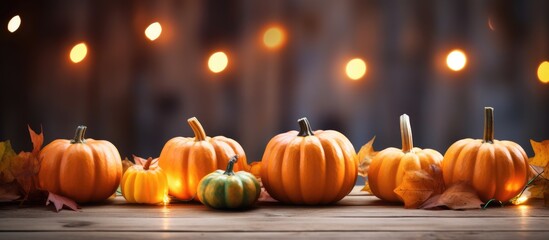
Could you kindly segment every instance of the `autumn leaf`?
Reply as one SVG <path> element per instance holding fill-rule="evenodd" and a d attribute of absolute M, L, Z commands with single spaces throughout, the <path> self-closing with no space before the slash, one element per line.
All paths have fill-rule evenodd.
<path fill-rule="evenodd" d="M 264 187 L 260 178 L 258 180 L 260 184 L 261 188 L 261 192 L 259 197 L 258 200 L 260 202 L 278 202 L 277 200 L 271 197 L 269 193 L 268 193 Z"/>
<path fill-rule="evenodd" d="M 468 183 L 464 182 L 459 182 L 454 184 L 445 190 L 442 194 L 438 194 L 432 197 L 420 206 L 420 208 L 425 209 L 438 209 L 444 207 L 455 210 L 474 209 L 479 209 L 483 203 L 479 198 L 475 190 Z"/>
<path fill-rule="evenodd" d="M 77 203 L 70 199 L 66 197 L 62 196 L 49 192 L 48 197 L 46 202 L 46 206 L 48 206 L 52 202 L 54 206 L 57 212 L 58 212 L 65 206 L 69 209 L 75 211 L 79 211 L 77 210 L 81 208 L 77 205 Z"/>
<path fill-rule="evenodd" d="M 530 140 L 535 156 L 529 159 L 529 163 L 534 166 L 536 166 L 544 168 L 544 171 L 542 175 L 545 178 L 549 178 L 549 140 L 545 140 L 541 142 L 537 142 L 533 140 Z"/>
<path fill-rule="evenodd" d="M 366 192 L 372 193 L 372 192 L 371 190 L 368 182 L 367 183 L 366 181 L 365 186 L 359 191 Z"/>
<path fill-rule="evenodd" d="M 124 174 L 128 168 L 134 165 L 133 161 L 132 163 L 127 157 L 123 160 L 122 159 L 123 173 Z"/>
<path fill-rule="evenodd" d="M 14 181 L 15 179 L 11 171 L 11 163 L 13 158 L 17 155 L 13 149 L 12 148 L 10 141 L 6 141 L 0 142 L 0 181 L 4 183 L 10 183 Z"/>
<path fill-rule="evenodd" d="M 358 163 L 358 175 L 364 177 L 365 179 L 363 180 L 367 181 L 366 177 L 367 177 L 368 170 L 371 163 L 372 159 L 378 152 L 374 151 L 373 144 L 376 137 L 374 136 L 372 139 L 362 146 L 357 155 Z"/>
<path fill-rule="evenodd" d="M 144 166 L 147 161 L 147 159 L 142 158 L 135 155 L 132 155 L 134 159 L 135 164 L 138 165 Z M 158 166 L 158 158 L 154 158 L 151 163 L 149 167 L 152 169 L 157 168 Z"/>
<path fill-rule="evenodd" d="M 394 191 L 403 201 L 405 205 L 405 208 L 417 208 L 434 195 L 442 193 L 444 187 L 442 179 L 442 175 L 439 167 L 435 165 L 431 165 L 431 168 L 429 172 L 424 170 L 411 170 L 406 172 L 401 183 Z"/>

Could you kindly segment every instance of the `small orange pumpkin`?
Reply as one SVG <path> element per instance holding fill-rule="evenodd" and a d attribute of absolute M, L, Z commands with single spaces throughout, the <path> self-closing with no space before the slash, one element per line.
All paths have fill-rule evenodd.
<path fill-rule="evenodd" d="M 64 196 L 81 203 L 90 202 L 97 202 L 107 199 L 115 192 L 119 185 L 122 174 L 122 166 L 120 154 L 114 145 L 107 141 L 102 140 L 86 139 L 84 137 L 87 126 L 78 126 L 76 133 L 75 138 L 71 140 L 59 139 L 55 140 L 42 149 L 40 156 L 42 160 L 40 170 L 38 174 L 39 184 L 41 188 L 50 192 Z"/>
<path fill-rule="evenodd" d="M 388 148 L 381 151 L 374 156 L 368 170 L 368 184 L 373 194 L 383 200 L 393 202 L 403 202 L 400 198 L 394 191 L 401 183 L 406 171 L 411 170 L 424 170 L 430 173 L 432 172 L 430 165 L 434 164 L 440 166 L 443 156 L 437 151 L 430 149 L 426 149 L 414 148 L 410 122 L 408 115 L 404 114 L 400 117 L 400 123 L 402 143 L 402 149 L 394 148 Z"/>
<path fill-rule="evenodd" d="M 302 117 L 298 122 L 300 126 L 300 131 L 291 131 L 277 135 L 271 139 L 266 148 L 260 167 L 262 184 L 272 197 L 284 203 L 313 205 L 334 203 L 340 200 L 350 192 L 354 186 L 357 176 L 357 163 L 355 149 L 349 140 L 341 133 L 331 130 L 324 131 L 320 130 L 313 132 L 307 119 Z"/>
<path fill-rule="evenodd" d="M 493 114 L 493 108 L 487 107 L 485 110 L 485 116 L 484 135 L 483 139 L 463 139 L 452 144 L 445 154 L 442 164 L 442 170 L 444 179 L 446 186 L 462 181 L 469 182 L 477 192 L 481 200 L 485 202 L 491 199 L 496 199 L 505 202 L 518 195 L 527 182 L 529 169 L 528 158 L 522 147 L 516 143 L 509 141 L 499 141 L 494 139 Z"/>
<path fill-rule="evenodd" d="M 212 138 L 208 137 L 199 121 L 194 117 L 187 120 L 196 137 L 189 138 L 181 137 L 176 137 L 169 140 L 165 145 L 162 150 L 158 161 L 159 165 L 167 175 L 169 188 L 169 194 L 181 200 L 192 200 L 196 195 L 198 185 L 201 179 L 208 174 L 218 169 L 226 168 L 228 161 L 232 156 L 236 155 L 240 156 L 240 160 L 234 167 L 235 171 L 249 171 L 250 167 L 247 162 L 245 153 L 239 143 L 232 139 L 221 136 L 217 136 Z"/>
<path fill-rule="evenodd" d="M 163 202 L 166 198 L 168 194 L 168 189 L 167 178 L 166 176 L 160 167 L 150 168 L 153 159 L 149 158 L 143 166 L 137 164 L 130 167 L 127 170 L 124 174 L 121 183 L 121 192 L 126 201 L 132 203 L 139 203 L 154 204 Z"/>

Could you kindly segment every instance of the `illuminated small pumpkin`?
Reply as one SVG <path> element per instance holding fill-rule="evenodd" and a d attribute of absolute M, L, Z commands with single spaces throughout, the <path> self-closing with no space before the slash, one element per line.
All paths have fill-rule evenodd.
<path fill-rule="evenodd" d="M 400 117 L 400 123 L 402 143 L 402 149 L 394 148 L 387 148 L 381 151 L 374 156 L 368 170 L 368 184 L 373 194 L 383 200 L 393 202 L 403 202 L 400 198 L 394 191 L 401 183 L 406 171 L 413 170 L 424 170 L 430 173 L 432 172 L 431 166 L 432 164 L 440 166 L 443 156 L 437 151 L 430 149 L 426 149 L 414 148 L 409 116 L 405 114 Z"/>
<path fill-rule="evenodd" d="M 152 158 L 149 158 L 143 166 L 137 164 L 130 167 L 127 170 L 124 174 L 121 183 L 121 191 L 123 196 L 127 202 L 134 203 L 156 204 L 164 201 L 168 193 L 168 185 L 166 176 L 160 167 L 150 168 Z"/>
<path fill-rule="evenodd" d="M 518 195 L 527 182 L 529 165 L 527 156 L 522 147 L 516 143 L 509 141 L 502 141 L 494 140 L 493 112 L 493 108 L 486 107 L 485 110 L 485 116 L 484 135 L 483 139 L 463 139 L 452 144 L 445 154 L 442 166 L 443 175 L 446 186 L 462 181 L 469 182 L 477 192 L 481 200 L 485 202 L 491 199 L 496 199 L 505 202 Z"/>
<path fill-rule="evenodd" d="M 122 174 L 122 166 L 120 154 L 114 145 L 107 141 L 102 140 L 86 139 L 84 137 L 86 126 L 79 126 L 76 131 L 75 138 L 71 140 L 59 139 L 55 140 L 42 149 L 40 155 L 42 162 L 38 176 L 39 184 L 41 188 L 50 192 L 64 196 L 81 203 L 90 202 L 96 202 L 108 199 L 118 188 Z"/>
<path fill-rule="evenodd" d="M 218 170 L 205 176 L 199 183 L 197 196 L 202 203 L 207 206 L 218 209 L 242 209 L 251 207 L 258 199 L 261 192 L 261 188 L 257 179 L 251 174 L 244 171 L 234 172 L 233 169 L 234 165 L 237 161 L 237 156 L 234 156 L 229 160 L 226 171 Z"/>
<path fill-rule="evenodd" d="M 247 163 L 246 156 L 240 144 L 234 140 L 223 136 L 207 137 L 201 124 L 195 117 L 188 119 L 188 123 L 196 136 L 190 138 L 180 137 L 176 137 L 169 140 L 165 145 L 162 150 L 158 161 L 159 165 L 167 175 L 169 188 L 169 194 L 181 200 L 191 200 L 195 197 L 198 184 L 201 179 L 208 174 L 218 169 L 226 167 L 228 159 L 232 156 L 237 155 L 242 159 L 234 166 L 235 170 L 242 170 L 249 171 L 250 167 Z"/>
<path fill-rule="evenodd" d="M 271 139 L 266 148 L 260 168 L 261 174 L 261 180 L 268 193 L 274 198 L 284 203 L 313 205 L 334 203 L 342 199 L 353 189 L 357 176 L 358 166 L 356 158 L 356 153 L 352 144 L 343 134 L 332 130 L 319 130 L 313 132 L 307 119 L 303 118 L 298 120 L 300 131 L 291 131 L 277 135 Z"/>

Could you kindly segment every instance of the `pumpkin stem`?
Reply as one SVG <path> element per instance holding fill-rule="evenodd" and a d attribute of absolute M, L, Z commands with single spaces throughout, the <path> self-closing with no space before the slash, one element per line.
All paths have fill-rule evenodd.
<path fill-rule="evenodd" d="M 195 116 L 187 120 L 195 135 L 196 142 L 197 141 L 204 141 L 206 138 L 206 134 L 202 126 Z"/>
<path fill-rule="evenodd" d="M 226 171 L 223 173 L 226 175 L 230 175 L 228 176 L 234 175 L 234 170 L 233 172 L 234 165 L 238 160 L 238 155 L 234 155 L 236 156 L 231 157 L 227 165 Z"/>
<path fill-rule="evenodd" d="M 85 143 L 85 134 L 87 127 L 83 125 L 81 125 L 77 127 L 74 139 L 71 140 L 71 144 L 80 143 Z"/>
<path fill-rule="evenodd" d="M 146 162 L 144 166 L 143 167 L 144 170 L 149 170 L 151 164 L 153 159 L 151 158 L 153 157 L 149 157 Z"/>
<path fill-rule="evenodd" d="M 306 137 L 307 136 L 312 136 L 314 135 L 311 128 L 310 124 L 307 118 L 305 117 L 298 119 L 298 123 L 300 127 L 300 131 L 298 134 L 298 136 Z"/>
<path fill-rule="evenodd" d="M 406 114 L 404 114 L 400 116 L 400 125 L 402 144 L 402 149 L 404 153 L 410 152 L 413 148 L 413 140 L 410 122 L 409 116 Z"/>
<path fill-rule="evenodd" d="M 485 113 L 484 132 L 483 141 L 489 143 L 493 143 L 494 139 L 494 118 L 493 113 L 494 109 L 491 107 L 485 107 Z"/>

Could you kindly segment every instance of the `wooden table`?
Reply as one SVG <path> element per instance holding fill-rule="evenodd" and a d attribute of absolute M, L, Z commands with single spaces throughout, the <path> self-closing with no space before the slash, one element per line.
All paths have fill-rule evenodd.
<path fill-rule="evenodd" d="M 109 204 L 90 206 L 84 206 L 81 212 L 64 210 L 58 213 L 52 212 L 52 208 L 37 206 L 19 208 L 13 205 L 0 205 L 0 239 L 27 239 L 32 238 L 59 239 L 116 239 L 120 238 L 145 239 L 176 238 L 205 238 L 209 239 L 232 238 L 270 238 L 274 239 L 291 238 L 369 238 L 380 239 L 384 238 L 427 239 L 450 238 L 461 239 L 549 239 L 549 208 L 544 208 L 541 200 L 530 200 L 527 205 L 483 210 L 451 211 L 408 210 L 399 205 L 389 205 L 368 194 L 359 192 L 360 187 L 356 187 L 351 194 L 335 205 L 320 207 L 287 206 L 277 203 L 260 202 L 256 208 L 242 212 L 218 211 L 209 209 L 197 203 L 173 203 L 166 206 L 150 206 L 127 204 L 122 197 L 118 197 Z"/>

